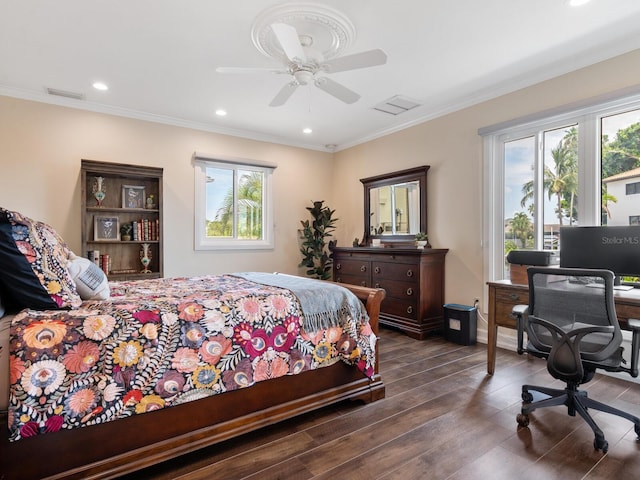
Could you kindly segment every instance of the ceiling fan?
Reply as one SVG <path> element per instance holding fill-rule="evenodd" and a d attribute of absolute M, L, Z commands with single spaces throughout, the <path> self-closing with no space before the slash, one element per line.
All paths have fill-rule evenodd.
<path fill-rule="evenodd" d="M 272 23 L 271 28 L 286 57 L 284 68 L 263 68 L 219 67 L 215 70 L 219 73 L 245 73 L 268 72 L 293 75 L 293 79 L 283 87 L 268 105 L 274 107 L 284 105 L 298 87 L 312 83 L 318 88 L 348 104 L 354 103 L 359 99 L 360 95 L 341 84 L 325 76 L 318 74 L 328 74 L 386 64 L 387 56 L 382 50 L 376 49 L 330 59 L 325 61 L 322 54 L 312 48 L 313 38 L 309 35 L 299 35 L 295 27 L 284 23 Z"/>

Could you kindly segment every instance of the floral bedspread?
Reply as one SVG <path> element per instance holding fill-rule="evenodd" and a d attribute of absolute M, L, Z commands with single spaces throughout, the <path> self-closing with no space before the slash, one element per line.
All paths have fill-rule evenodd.
<path fill-rule="evenodd" d="M 343 325 L 309 333 L 302 328 L 304 315 L 296 298 L 289 290 L 255 283 L 232 275 L 219 275 L 111 283 L 111 298 L 106 301 L 85 301 L 77 310 L 55 311 L 24 311 L 16 315 L 11 325 L 9 430 L 11 441 L 36 435 L 106 422 L 167 407 L 249 386 L 260 381 L 331 365 L 340 359 L 359 368 L 370 377 L 373 373 L 375 354 L 375 338 L 365 314 Z"/>

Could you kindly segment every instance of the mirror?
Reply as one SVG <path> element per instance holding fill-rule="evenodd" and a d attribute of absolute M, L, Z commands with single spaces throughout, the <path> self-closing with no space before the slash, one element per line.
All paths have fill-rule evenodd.
<path fill-rule="evenodd" d="M 365 234 L 362 245 L 368 245 L 370 238 L 381 238 L 384 242 L 395 241 L 412 241 L 415 234 L 419 232 L 427 232 L 427 172 L 430 166 L 423 166 L 415 168 L 367 178 L 360 180 L 364 187 L 364 211 Z"/>

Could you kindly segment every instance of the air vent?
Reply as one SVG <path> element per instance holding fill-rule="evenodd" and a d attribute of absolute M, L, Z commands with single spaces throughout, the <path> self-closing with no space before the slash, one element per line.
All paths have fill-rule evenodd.
<path fill-rule="evenodd" d="M 376 110 L 393 115 L 398 115 L 414 108 L 420 106 L 420 104 L 408 98 L 397 95 L 372 107 Z"/>
<path fill-rule="evenodd" d="M 78 100 L 84 100 L 84 94 L 57 89 L 51 88 L 46 88 L 46 92 L 51 95 L 59 96 Z"/>

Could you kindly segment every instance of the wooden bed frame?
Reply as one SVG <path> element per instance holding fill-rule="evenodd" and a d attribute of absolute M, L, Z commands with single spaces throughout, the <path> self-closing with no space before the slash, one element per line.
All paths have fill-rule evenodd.
<path fill-rule="evenodd" d="M 378 359 L 373 378 L 368 378 L 357 369 L 340 362 L 329 367 L 261 382 L 249 388 L 233 391 L 155 412 L 93 426 L 24 439 L 14 442 L 8 442 L 7 413 L 0 414 L 2 433 L 0 439 L 0 480 L 35 479 L 103 479 L 114 478 L 281 421 L 346 399 L 370 402 L 383 398 L 386 391 L 378 371 Z M 373 330 L 377 335 L 380 304 L 385 295 L 385 290 L 345 285 L 365 303 Z"/>

